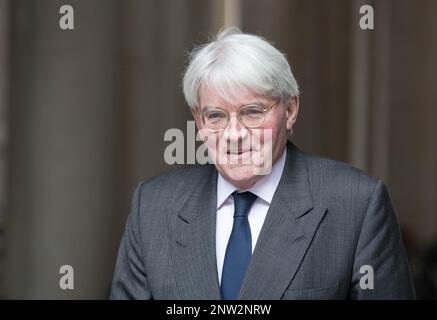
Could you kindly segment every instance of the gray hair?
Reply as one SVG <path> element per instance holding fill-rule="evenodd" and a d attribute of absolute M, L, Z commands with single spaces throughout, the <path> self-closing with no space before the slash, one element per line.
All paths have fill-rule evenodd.
<path fill-rule="evenodd" d="M 186 101 L 191 109 L 198 107 L 200 94 L 206 86 L 212 89 L 220 96 L 230 103 L 237 94 L 239 89 L 244 88 L 274 99 L 279 99 L 283 103 L 292 97 L 299 95 L 299 88 L 284 54 L 277 49 L 263 38 L 255 35 L 241 33 L 240 29 L 233 27 L 220 32 L 212 42 L 194 48 L 189 57 L 189 63 L 183 78 L 183 90 Z"/>

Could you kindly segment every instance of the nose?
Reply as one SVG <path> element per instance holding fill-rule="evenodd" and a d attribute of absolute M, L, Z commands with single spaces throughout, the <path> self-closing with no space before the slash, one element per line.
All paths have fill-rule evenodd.
<path fill-rule="evenodd" d="M 234 140 L 232 141 L 240 140 L 246 137 L 248 133 L 248 131 L 246 127 L 240 123 L 240 122 L 235 112 L 234 112 L 230 114 L 228 124 L 226 128 L 224 129 L 223 136 L 226 140 Z"/>

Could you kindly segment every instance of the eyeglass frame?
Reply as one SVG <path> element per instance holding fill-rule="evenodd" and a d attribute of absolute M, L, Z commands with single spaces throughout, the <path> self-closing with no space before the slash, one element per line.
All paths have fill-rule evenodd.
<path fill-rule="evenodd" d="M 240 106 L 236 111 L 235 111 L 237 115 L 237 118 L 241 125 L 248 128 L 256 128 L 263 124 L 264 123 L 266 118 L 267 113 L 271 111 L 275 106 L 279 105 L 281 101 L 279 100 L 275 102 L 270 106 L 266 108 L 255 103 Z M 244 124 L 243 123 L 240 118 L 240 110 L 249 106 L 258 106 L 262 108 L 263 112 L 263 118 L 262 122 L 258 125 L 254 126 L 248 126 Z M 202 111 L 197 109 L 194 115 L 199 118 L 200 115 L 201 120 L 208 130 L 209 130 L 213 132 L 218 132 L 221 130 L 223 130 L 229 125 L 230 115 L 229 111 L 226 110 L 221 108 L 213 108 L 210 110 L 219 110 L 224 112 L 227 116 L 227 122 L 225 127 L 221 129 L 212 129 L 207 126 L 204 119 L 203 113 Z"/>

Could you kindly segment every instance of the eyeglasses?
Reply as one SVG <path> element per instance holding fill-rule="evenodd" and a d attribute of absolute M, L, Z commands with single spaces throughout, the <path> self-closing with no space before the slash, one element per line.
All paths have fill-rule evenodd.
<path fill-rule="evenodd" d="M 275 103 L 267 108 L 261 105 L 253 104 L 247 105 L 240 107 L 237 111 L 237 117 L 241 124 L 242 124 L 246 127 L 251 128 L 259 127 L 265 121 L 266 115 L 269 111 L 279 104 L 280 100 Z M 207 108 L 200 112 L 201 117 L 203 122 L 207 128 L 213 131 L 218 131 L 226 128 L 228 125 L 230 117 L 229 112 L 223 109 L 217 108 L 213 108 L 211 109 Z"/>

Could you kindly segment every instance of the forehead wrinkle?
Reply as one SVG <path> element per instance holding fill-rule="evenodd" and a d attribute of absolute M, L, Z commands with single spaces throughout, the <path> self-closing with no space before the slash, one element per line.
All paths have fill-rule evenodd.
<path fill-rule="evenodd" d="M 223 96 L 224 95 L 221 90 L 217 90 L 214 86 L 208 85 L 204 85 L 202 89 L 201 88 L 199 103 L 202 109 L 202 100 L 204 100 L 207 92 L 208 92 L 210 97 L 212 96 L 211 102 L 207 101 L 204 105 L 205 107 L 218 108 L 226 108 L 223 105 L 232 107 L 234 109 L 244 106 L 252 104 L 257 104 L 265 106 L 271 98 L 264 95 L 260 93 L 253 89 L 248 88 L 241 86 L 239 90 L 231 90 L 235 92 L 233 92 L 229 95 Z"/>

